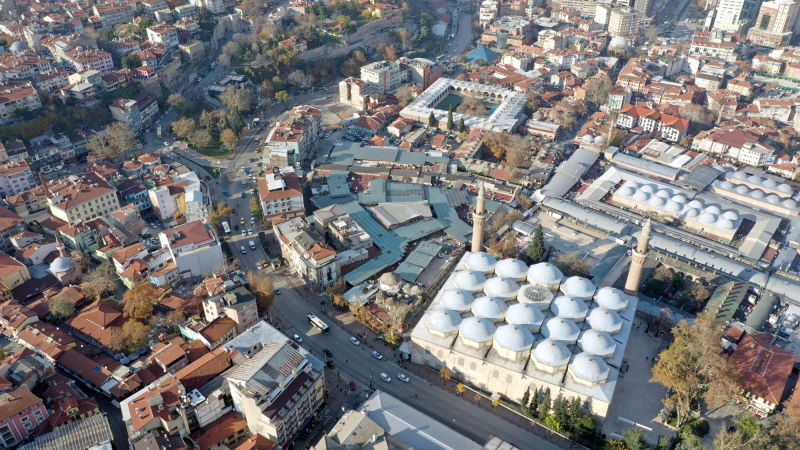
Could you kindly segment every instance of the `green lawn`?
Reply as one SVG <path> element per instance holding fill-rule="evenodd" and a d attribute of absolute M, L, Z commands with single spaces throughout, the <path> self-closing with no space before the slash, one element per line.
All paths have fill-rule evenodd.
<path fill-rule="evenodd" d="M 200 153 L 206 156 L 219 159 L 224 158 L 232 152 L 230 150 L 221 146 L 216 147 L 210 147 L 195 149 Z"/>

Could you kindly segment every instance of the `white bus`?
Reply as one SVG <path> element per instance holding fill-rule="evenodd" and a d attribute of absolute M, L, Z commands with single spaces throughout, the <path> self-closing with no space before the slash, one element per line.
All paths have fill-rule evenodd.
<path fill-rule="evenodd" d="M 324 334 L 328 333 L 330 330 L 328 325 L 323 321 L 313 314 L 307 314 L 307 318 L 310 323 Z"/>
<path fill-rule="evenodd" d="M 222 227 L 226 235 L 230 235 L 231 231 L 230 227 L 227 221 L 223 221 L 222 223 Z"/>

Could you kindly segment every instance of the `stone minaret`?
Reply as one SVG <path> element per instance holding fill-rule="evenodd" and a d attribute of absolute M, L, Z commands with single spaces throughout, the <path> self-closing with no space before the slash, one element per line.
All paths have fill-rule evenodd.
<path fill-rule="evenodd" d="M 478 197 L 475 211 L 473 213 L 473 228 L 471 252 L 478 252 L 482 251 L 483 232 L 484 222 L 486 217 L 485 210 L 485 193 L 484 184 L 480 182 Z"/>
<path fill-rule="evenodd" d="M 648 218 L 643 227 L 636 247 L 633 251 L 631 259 L 631 264 L 625 284 L 625 292 L 629 295 L 637 295 L 644 266 L 648 253 L 648 247 L 651 230 L 651 220 Z"/>

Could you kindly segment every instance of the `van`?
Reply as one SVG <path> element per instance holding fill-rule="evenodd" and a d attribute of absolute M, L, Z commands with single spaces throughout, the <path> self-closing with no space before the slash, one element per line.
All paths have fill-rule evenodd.
<path fill-rule="evenodd" d="M 249 241 L 249 246 L 251 250 L 255 250 L 256 249 L 256 245 L 254 241 L 252 240 Z"/>

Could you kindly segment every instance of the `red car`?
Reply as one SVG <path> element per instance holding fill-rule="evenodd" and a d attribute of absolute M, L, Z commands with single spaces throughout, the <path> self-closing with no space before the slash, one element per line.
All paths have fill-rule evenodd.
<path fill-rule="evenodd" d="M 349 383 L 349 387 L 351 391 L 355 391 L 356 389 L 356 385 L 355 381 L 350 381 Z"/>

